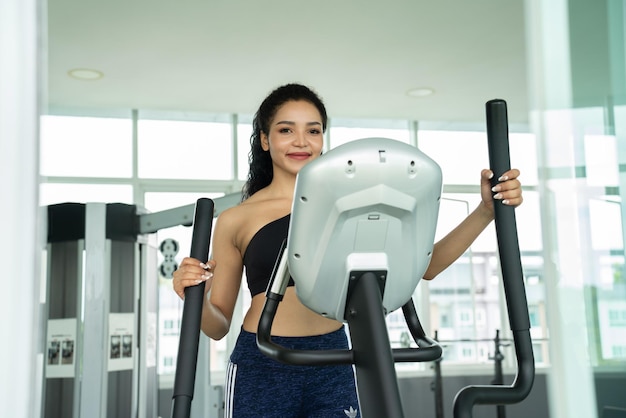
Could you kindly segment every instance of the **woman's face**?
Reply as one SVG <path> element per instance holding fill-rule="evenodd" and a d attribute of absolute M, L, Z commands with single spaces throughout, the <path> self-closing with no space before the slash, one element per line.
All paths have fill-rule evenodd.
<path fill-rule="evenodd" d="M 261 133 L 261 144 L 263 149 L 270 152 L 274 169 L 275 176 L 278 169 L 294 175 L 307 163 L 318 157 L 322 153 L 323 141 L 323 128 L 321 115 L 315 106 L 307 101 L 301 100 L 299 101 L 289 101 L 279 107 L 269 127 L 269 133 Z"/>

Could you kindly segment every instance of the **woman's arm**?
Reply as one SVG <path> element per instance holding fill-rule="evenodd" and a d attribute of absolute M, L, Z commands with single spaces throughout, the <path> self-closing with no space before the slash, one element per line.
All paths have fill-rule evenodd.
<path fill-rule="evenodd" d="M 242 223 L 235 213 L 237 209 L 233 208 L 230 210 L 224 211 L 217 220 L 214 232 L 213 258 L 216 263 L 210 293 L 205 299 L 201 328 L 205 334 L 216 340 L 223 338 L 229 331 L 234 310 L 239 293 L 242 279 L 243 267 L 242 255 L 236 244 L 237 227 Z"/>
<path fill-rule="evenodd" d="M 202 310 L 201 329 L 208 336 L 217 340 L 221 339 L 228 333 L 241 282 L 243 269 L 241 255 L 234 243 L 235 226 L 236 222 L 232 220 L 233 216 L 229 214 L 227 210 L 221 214 L 216 223 L 212 241 L 213 259 L 205 263 L 189 257 L 185 258 L 173 275 L 173 288 L 180 297 L 184 299 L 184 289 L 189 286 L 197 285 L 203 281 L 205 282 L 205 296 Z"/>
<path fill-rule="evenodd" d="M 523 202 L 521 187 L 518 177 L 520 173 L 518 169 L 512 169 L 503 174 L 497 186 L 491 187 L 490 180 L 493 175 L 490 170 L 481 170 L 481 202 L 475 210 L 471 213 L 454 229 L 434 245 L 431 260 L 423 278 L 427 280 L 431 280 L 448 267 L 462 255 L 491 222 L 494 218 L 494 204 L 504 204 L 516 207 Z"/>

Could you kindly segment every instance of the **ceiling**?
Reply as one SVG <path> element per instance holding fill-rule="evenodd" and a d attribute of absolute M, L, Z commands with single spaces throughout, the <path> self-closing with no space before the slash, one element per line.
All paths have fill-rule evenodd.
<path fill-rule="evenodd" d="M 480 122 L 484 120 L 484 102 L 494 98 L 507 100 L 510 123 L 525 123 L 528 115 L 524 23 L 524 2 L 495 0 L 385 0 L 321 0 L 306 2 L 282 0 L 111 0 L 94 2 L 81 0 L 48 0 L 47 100 L 51 109 L 145 109 L 196 112 L 222 112 L 251 114 L 269 91 L 286 82 L 301 82 L 313 87 L 326 102 L 330 118 L 372 118 L 454 122 Z M 76 68 L 94 69 L 103 72 L 102 79 L 89 81 L 73 79 L 67 72 Z M 407 90 L 429 87 L 435 92 L 428 97 L 409 97 Z"/>

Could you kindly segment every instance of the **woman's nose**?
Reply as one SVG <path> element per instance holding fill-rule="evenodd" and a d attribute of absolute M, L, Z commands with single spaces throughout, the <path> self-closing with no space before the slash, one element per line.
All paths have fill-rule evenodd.
<path fill-rule="evenodd" d="M 294 144 L 298 146 L 302 146 L 306 145 L 306 137 L 305 133 L 301 132 L 295 134 Z"/>

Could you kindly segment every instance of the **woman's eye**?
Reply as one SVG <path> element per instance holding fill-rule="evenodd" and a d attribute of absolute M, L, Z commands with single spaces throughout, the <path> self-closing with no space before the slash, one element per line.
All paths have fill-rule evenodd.
<path fill-rule="evenodd" d="M 309 132 L 314 135 L 318 135 L 322 132 L 321 131 L 317 129 L 314 129 Z"/>
<path fill-rule="evenodd" d="M 288 128 L 282 128 L 278 131 L 281 133 L 289 133 L 290 131 L 290 129 Z"/>

